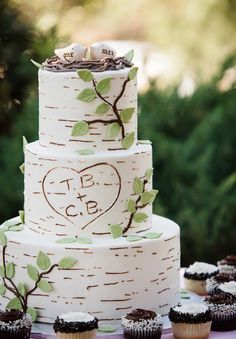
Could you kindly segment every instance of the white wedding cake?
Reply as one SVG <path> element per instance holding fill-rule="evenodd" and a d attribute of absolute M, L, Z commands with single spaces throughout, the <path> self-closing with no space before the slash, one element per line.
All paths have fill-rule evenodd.
<path fill-rule="evenodd" d="M 56 55 L 43 63 L 39 70 L 39 140 L 25 145 L 24 149 L 25 155 L 24 171 L 25 185 L 24 226 L 18 217 L 4 223 L 0 229 L 0 240 L 2 251 L 1 275 L 3 279 L 1 286 L 1 305 L 10 308 L 16 307 L 26 309 L 41 322 L 52 323 L 57 315 L 69 311 L 78 311 L 89 312 L 101 320 L 114 321 L 134 308 L 151 309 L 166 315 L 170 307 L 178 304 L 180 297 L 179 271 L 180 267 L 180 249 L 179 228 L 177 224 L 165 218 L 152 214 L 152 204 L 157 193 L 152 187 L 152 147 L 150 141 L 137 141 L 137 68 L 132 65 L 132 50 L 123 57 L 116 57 L 114 49 L 104 43 L 96 43 L 90 47 L 90 53 L 83 47 L 78 44 L 73 44 L 64 49 L 55 50 Z"/>

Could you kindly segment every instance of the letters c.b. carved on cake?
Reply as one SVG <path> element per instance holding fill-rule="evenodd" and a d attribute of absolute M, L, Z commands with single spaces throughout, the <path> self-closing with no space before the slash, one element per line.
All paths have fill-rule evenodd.
<path fill-rule="evenodd" d="M 101 162 L 87 167 L 79 171 L 78 169 L 67 167 L 54 167 L 47 172 L 42 181 L 42 189 L 45 200 L 53 211 L 68 221 L 79 226 L 83 230 L 90 224 L 99 218 L 114 206 L 119 197 L 121 189 L 121 178 L 117 169 L 112 165 L 105 162 Z"/>

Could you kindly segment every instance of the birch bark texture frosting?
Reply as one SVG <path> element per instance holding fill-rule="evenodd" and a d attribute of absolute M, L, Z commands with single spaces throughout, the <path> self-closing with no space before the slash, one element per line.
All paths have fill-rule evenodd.
<path fill-rule="evenodd" d="M 39 71 L 39 141 L 29 143 L 24 147 L 25 155 L 24 175 L 25 185 L 25 221 L 19 232 L 6 231 L 9 247 L 4 247 L 8 260 L 14 262 L 16 284 L 20 282 L 25 275 L 25 268 L 33 263 L 40 250 L 55 263 L 63 256 L 73 259 L 75 266 L 64 269 L 53 270 L 50 274 L 50 283 L 53 288 L 51 292 L 35 293 L 30 300 L 31 305 L 38 311 L 39 321 L 52 323 L 58 314 L 68 312 L 88 312 L 102 320 L 113 321 L 135 308 L 146 308 L 166 315 L 171 306 L 178 304 L 180 297 L 179 289 L 180 253 L 179 226 L 172 221 L 152 214 L 152 204 L 157 193 L 152 187 L 152 145 L 137 141 L 137 68 L 131 64 L 132 51 L 125 57 L 117 57 L 112 49 L 100 43 L 91 49 L 92 57 L 100 60 L 88 60 L 83 58 L 85 51 L 84 47 L 74 43 L 68 48 L 57 51 L 57 55 L 46 61 Z M 8 302 L 10 297 L 8 289 L 2 297 L 4 307 Z M 78 72 L 73 68 L 79 66 Z M 104 54 L 109 56 L 102 59 Z"/>

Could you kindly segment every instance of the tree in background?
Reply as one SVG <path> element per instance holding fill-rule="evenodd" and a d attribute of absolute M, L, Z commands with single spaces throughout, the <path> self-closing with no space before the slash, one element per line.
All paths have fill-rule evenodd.
<path fill-rule="evenodd" d="M 38 120 L 36 92 L 37 82 L 37 69 L 30 63 L 30 58 L 40 60 L 51 54 L 55 43 L 56 37 L 55 30 L 51 30 L 46 35 L 35 33 L 32 25 L 23 19 L 17 9 L 7 0 L 1 0 L 0 5 L 0 93 L 0 166 L 1 170 L 0 177 L 0 220 L 2 221 L 7 218 L 13 217 L 22 206 L 23 202 L 23 177 L 19 169 L 19 165 L 23 162 L 22 145 L 22 134 L 31 140 L 36 139 L 37 133 L 37 120 Z"/>
<path fill-rule="evenodd" d="M 155 211 L 171 218 L 181 225 L 182 249 L 182 263 L 186 265 L 196 260 L 208 260 L 215 261 L 226 254 L 235 253 L 236 234 L 234 229 L 236 220 L 236 160 L 235 156 L 236 140 L 235 128 L 236 124 L 236 90 L 235 85 L 222 93 L 219 89 L 219 81 L 222 77 L 225 69 L 230 65 L 226 62 L 219 74 L 208 83 L 198 87 L 192 97 L 179 98 L 177 87 L 163 92 L 159 91 L 154 87 L 140 99 L 141 114 L 139 128 L 142 138 L 153 140 L 154 166 L 156 170 L 154 186 L 160 190 L 159 197 L 156 202 Z"/>

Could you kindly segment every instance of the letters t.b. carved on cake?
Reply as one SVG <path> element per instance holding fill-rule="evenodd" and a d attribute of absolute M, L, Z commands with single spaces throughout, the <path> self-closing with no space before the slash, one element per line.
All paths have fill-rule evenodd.
<path fill-rule="evenodd" d="M 78 44 L 73 44 L 62 50 L 56 50 L 57 55 L 52 57 L 39 66 L 39 140 L 25 146 L 24 179 L 24 204 L 25 218 L 24 227 L 17 228 L 17 233 L 7 229 L 7 260 L 14 263 L 17 274 L 15 278 L 16 287 L 20 283 L 26 267 L 33 264 L 39 253 L 43 253 L 54 263 L 59 263 L 62 258 L 74 258 L 75 265 L 70 270 L 53 270 L 50 274 L 50 283 L 54 287 L 50 293 L 43 292 L 29 300 L 29 307 L 37 310 L 39 321 L 52 323 L 57 315 L 69 311 L 80 311 L 89 312 L 100 319 L 113 322 L 119 320 L 123 314 L 134 308 L 151 309 L 162 314 L 167 314 L 170 307 L 178 304 L 180 297 L 179 271 L 180 267 L 180 250 L 179 227 L 171 220 L 152 214 L 152 205 L 157 192 L 152 186 L 152 147 L 150 142 L 138 141 L 137 136 L 137 68 L 132 65 L 133 50 L 121 57 L 118 53 L 105 58 L 102 49 L 115 50 L 100 42 L 90 49 L 92 56 L 85 57 L 86 48 Z M 1 298 L 1 304 L 5 307 L 11 297 L 7 291 Z M 73 52 L 72 56 L 66 61 L 63 54 Z M 19 218 L 14 218 L 10 223 L 20 224 Z M 30 286 L 31 281 L 26 277 L 25 284 Z M 0 230 L 6 230 L 6 223 Z"/>
<path fill-rule="evenodd" d="M 98 163 L 85 168 L 79 171 L 73 168 L 65 167 L 55 167 L 48 171 L 42 181 L 42 189 L 45 199 L 52 209 L 53 211 L 62 216 L 67 220 L 74 224 L 78 225 L 81 230 L 84 230 L 89 224 L 97 219 L 104 214 L 114 206 L 120 194 L 121 186 L 121 179 L 119 173 L 115 167 L 107 163 Z M 85 214 L 92 219 L 85 224 L 84 225 L 80 218 Z M 99 193 L 95 195 L 97 186 L 102 186 L 103 195 L 102 197 Z"/>

